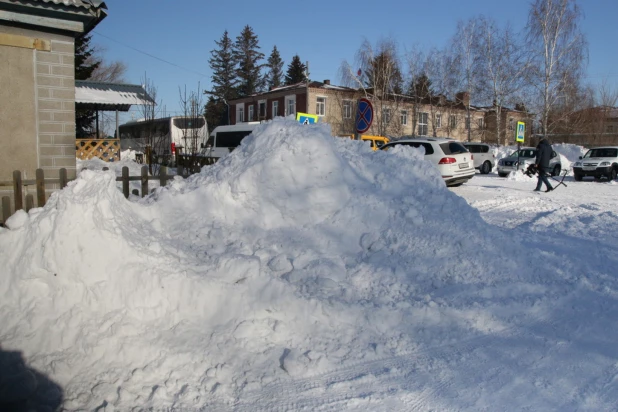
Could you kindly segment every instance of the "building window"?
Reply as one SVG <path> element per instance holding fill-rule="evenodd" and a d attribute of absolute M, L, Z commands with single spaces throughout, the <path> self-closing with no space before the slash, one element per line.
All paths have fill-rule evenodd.
<path fill-rule="evenodd" d="M 244 122 L 244 107 L 240 105 L 237 105 L 237 112 L 236 119 L 236 123 Z"/>
<path fill-rule="evenodd" d="M 259 119 L 257 120 L 265 119 L 266 117 L 266 100 L 262 100 L 258 102 L 258 113 Z"/>
<path fill-rule="evenodd" d="M 407 125 L 407 112 L 406 110 L 402 110 L 401 113 L 401 125 Z"/>
<path fill-rule="evenodd" d="M 286 96 L 285 99 L 286 104 L 285 109 L 286 110 L 285 115 L 287 116 L 296 114 L 296 108 L 295 104 L 296 100 L 296 96 L 294 95 L 292 96 Z"/>
<path fill-rule="evenodd" d="M 273 118 L 280 115 L 279 114 L 278 101 L 273 101 L 272 104 L 272 116 Z"/>
<path fill-rule="evenodd" d="M 317 97 L 316 112 L 317 115 L 320 116 L 324 116 L 325 114 L 326 98 L 324 97 Z"/>
<path fill-rule="evenodd" d="M 248 121 L 253 121 L 254 119 L 254 106 L 253 104 L 248 107 Z"/>
<path fill-rule="evenodd" d="M 439 113 L 437 113 L 435 119 L 435 124 L 438 129 L 442 127 L 442 115 Z"/>
<path fill-rule="evenodd" d="M 390 108 L 384 108 L 382 113 L 383 121 L 384 124 L 389 124 L 391 119 L 391 112 Z"/>
<path fill-rule="evenodd" d="M 352 110 L 353 104 L 352 106 L 352 101 L 348 100 L 344 100 L 343 103 L 343 118 L 346 119 L 351 119 L 352 117 Z"/>
<path fill-rule="evenodd" d="M 508 123 L 508 130 L 510 131 L 514 131 L 514 120 L 513 118 L 509 118 Z"/>
<path fill-rule="evenodd" d="M 478 118 L 477 121 L 478 127 L 481 131 L 482 130 L 485 128 L 484 125 L 484 119 L 482 118 Z"/>
<path fill-rule="evenodd" d="M 427 136 L 428 132 L 428 113 L 424 112 L 420 112 L 419 114 L 418 112 L 418 134 L 421 136 Z"/>
<path fill-rule="evenodd" d="M 450 125 L 450 129 L 456 129 L 457 125 L 457 119 L 456 115 L 450 115 L 449 120 Z"/>

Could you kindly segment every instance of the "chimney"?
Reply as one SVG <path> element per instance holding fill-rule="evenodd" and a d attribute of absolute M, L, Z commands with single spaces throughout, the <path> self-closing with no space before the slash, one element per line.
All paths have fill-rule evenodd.
<path fill-rule="evenodd" d="M 470 102 L 470 94 L 467 92 L 458 92 L 456 95 L 456 102 L 458 103 L 462 103 L 465 107 L 469 106 Z"/>
<path fill-rule="evenodd" d="M 329 79 L 326 79 L 322 82 L 326 85 L 330 85 L 331 84 Z"/>

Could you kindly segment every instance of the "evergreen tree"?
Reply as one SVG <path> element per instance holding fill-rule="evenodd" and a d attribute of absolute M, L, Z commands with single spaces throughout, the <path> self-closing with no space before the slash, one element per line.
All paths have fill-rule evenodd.
<path fill-rule="evenodd" d="M 411 86 L 410 94 L 416 97 L 422 101 L 433 96 L 432 82 L 424 72 L 415 78 Z"/>
<path fill-rule="evenodd" d="M 260 49 L 258 38 L 251 27 L 247 25 L 236 39 L 233 49 L 233 57 L 237 65 L 236 75 L 238 79 L 237 91 L 239 96 L 246 96 L 254 94 L 263 90 L 264 83 L 264 79 L 261 75 L 261 70 L 263 66 L 261 62 L 265 55 L 259 51 Z"/>
<path fill-rule="evenodd" d="M 366 87 L 371 88 L 375 91 L 384 94 L 401 94 L 403 90 L 403 77 L 400 70 L 398 61 L 389 49 L 376 55 L 370 62 L 366 69 L 365 78 Z"/>
<path fill-rule="evenodd" d="M 301 82 L 307 81 L 308 79 L 306 75 L 306 65 L 302 63 L 301 58 L 296 54 L 288 66 L 287 71 L 285 78 L 285 84 L 288 85 L 295 84 Z"/>
<path fill-rule="evenodd" d="M 217 126 L 229 124 L 228 113 L 228 107 L 222 99 L 210 95 L 204 109 L 204 115 L 206 119 L 208 126 L 209 133 Z"/>
<path fill-rule="evenodd" d="M 269 90 L 273 88 L 281 86 L 283 82 L 283 74 L 282 70 L 283 66 L 283 61 L 280 56 L 279 52 L 276 46 L 274 46 L 267 63 L 268 71 L 266 75 L 266 84 Z"/>
<path fill-rule="evenodd" d="M 210 93 L 220 99 L 230 100 L 237 97 L 236 88 L 238 81 L 236 70 L 236 62 L 233 55 L 233 45 L 226 29 L 219 41 L 215 41 L 218 48 L 210 51 L 211 57 L 208 62 L 213 73 L 211 77 L 212 89 Z"/>
<path fill-rule="evenodd" d="M 75 40 L 75 56 L 74 60 L 75 74 L 75 80 L 88 80 L 101 63 L 101 61 L 92 62 L 93 49 L 90 44 L 91 36 L 86 35 L 79 37 Z M 76 109 L 76 138 L 85 138 L 90 136 L 95 133 L 94 126 L 96 115 L 95 110 Z"/>

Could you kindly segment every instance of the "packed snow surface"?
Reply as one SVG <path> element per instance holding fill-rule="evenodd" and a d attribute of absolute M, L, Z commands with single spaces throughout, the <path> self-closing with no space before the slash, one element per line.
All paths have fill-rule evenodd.
<path fill-rule="evenodd" d="M 187 179 L 178 178 L 144 198 L 122 196 L 114 170 L 102 171 L 88 163 L 66 189 L 52 195 L 45 207 L 15 214 L 0 231 L 0 340 L 3 362 L 12 368 L 1 375 L 0 387 L 20 387 L 12 395 L 0 390 L 0 402 L 20 401 L 19 393 L 29 393 L 29 404 L 75 410 L 134 410 L 171 408 L 214 411 L 301 410 L 409 411 L 504 410 L 617 410 L 618 402 L 618 286 L 616 282 L 618 226 L 616 183 L 572 182 L 547 195 L 530 192 L 536 183 L 527 178 L 500 179 L 494 174 L 478 176 L 462 187 L 448 190 L 437 172 L 414 147 L 375 152 L 360 142 L 332 137 L 326 125 L 304 126 L 290 120 L 280 119 L 261 125 L 230 155 Z"/>

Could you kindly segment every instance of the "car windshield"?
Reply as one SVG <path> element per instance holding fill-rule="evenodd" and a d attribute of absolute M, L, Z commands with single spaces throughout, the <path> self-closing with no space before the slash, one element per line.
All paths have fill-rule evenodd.
<path fill-rule="evenodd" d="M 512 153 L 509 157 L 517 157 L 531 158 L 535 158 L 536 156 L 536 150 L 534 149 L 523 149 L 519 150 L 519 157 L 518 155 L 518 151 L 516 151 Z"/>
<path fill-rule="evenodd" d="M 614 148 L 599 148 L 595 149 L 592 149 L 587 152 L 584 157 L 585 158 L 589 158 L 612 157 L 618 157 L 618 149 Z"/>
<path fill-rule="evenodd" d="M 467 153 L 468 149 L 460 143 L 456 142 L 450 142 L 446 143 L 442 143 L 439 145 L 443 151 L 445 155 L 454 154 Z"/>

